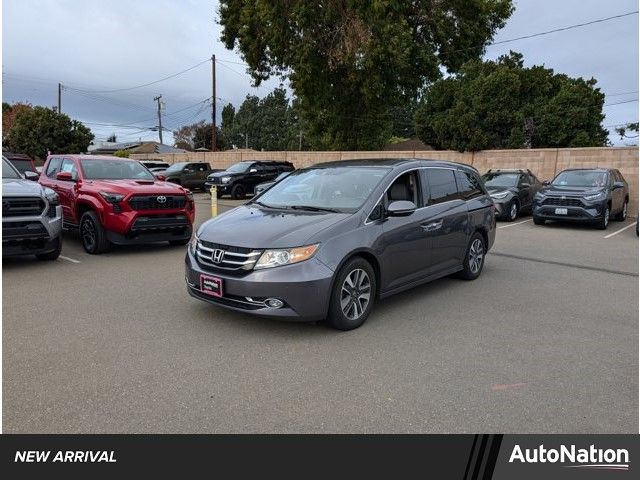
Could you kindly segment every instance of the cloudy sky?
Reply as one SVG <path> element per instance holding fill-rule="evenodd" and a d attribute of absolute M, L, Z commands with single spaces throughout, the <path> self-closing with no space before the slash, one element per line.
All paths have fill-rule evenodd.
<path fill-rule="evenodd" d="M 205 102 L 211 95 L 211 61 L 206 61 L 214 52 L 218 60 L 217 79 L 218 114 L 228 101 L 238 105 L 248 93 L 264 96 L 280 83 L 277 79 L 264 83 L 259 89 L 253 89 L 238 54 L 225 49 L 219 41 L 220 27 L 216 24 L 218 2 L 203 0 L 4 0 L 2 4 L 2 99 L 9 102 L 22 101 L 49 106 L 57 105 L 58 81 L 63 84 L 62 111 L 86 123 L 96 135 L 96 140 L 103 140 L 111 133 L 116 133 L 119 141 L 157 138 L 157 133 L 147 130 L 157 124 L 154 97 L 161 93 L 166 105 L 163 123 L 169 130 L 210 116 L 210 104 Z M 607 94 L 605 127 L 638 120 L 638 14 L 544 36 L 487 47 L 486 58 L 495 58 L 511 49 L 523 53 L 527 65 L 541 64 L 572 76 L 595 77 L 600 88 Z M 495 38 L 497 42 L 638 10 L 638 0 L 515 0 L 516 11 Z M 186 73 L 141 88 L 132 88 L 167 77 L 190 68 Z M 623 143 L 615 134 L 610 139 L 617 144 Z M 165 135 L 165 144 L 172 138 Z"/>

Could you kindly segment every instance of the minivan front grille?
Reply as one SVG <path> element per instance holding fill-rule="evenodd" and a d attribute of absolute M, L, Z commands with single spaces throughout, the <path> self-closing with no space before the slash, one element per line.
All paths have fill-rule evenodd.
<path fill-rule="evenodd" d="M 143 196 L 139 195 L 131 197 L 128 202 L 130 207 L 134 210 L 148 210 L 171 209 L 183 209 L 186 203 L 186 196 L 178 195 L 165 195 L 159 194 L 157 195 L 147 195 Z"/>
<path fill-rule="evenodd" d="M 35 197 L 3 197 L 2 202 L 2 213 L 3 217 L 35 216 L 39 216 L 45 208 L 45 203 L 41 198 Z"/>
<path fill-rule="evenodd" d="M 548 197 L 544 200 L 543 205 L 560 206 L 574 206 L 581 207 L 584 205 L 580 199 L 574 198 Z"/>
<path fill-rule="evenodd" d="M 199 264 L 210 270 L 216 270 L 225 271 L 231 273 L 241 273 L 249 271 L 254 267 L 263 250 L 255 250 L 247 248 L 224 245 L 203 241 L 198 241 L 196 247 L 196 257 Z"/>

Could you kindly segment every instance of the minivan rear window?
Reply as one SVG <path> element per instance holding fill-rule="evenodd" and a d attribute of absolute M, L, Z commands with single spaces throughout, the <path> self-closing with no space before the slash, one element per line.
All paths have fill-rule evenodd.
<path fill-rule="evenodd" d="M 455 200 L 458 196 L 458 191 L 455 179 L 454 171 L 449 169 L 430 168 L 425 169 L 428 186 L 429 198 L 428 204 L 431 205 L 448 201 Z"/>

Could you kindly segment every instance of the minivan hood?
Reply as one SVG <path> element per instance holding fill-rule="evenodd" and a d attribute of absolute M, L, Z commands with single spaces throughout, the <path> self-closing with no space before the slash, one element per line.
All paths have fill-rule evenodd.
<path fill-rule="evenodd" d="M 346 213 L 334 213 L 298 211 L 288 211 L 263 208 L 255 205 L 243 205 L 204 223 L 198 230 L 198 236 L 205 241 L 226 245 L 260 249 L 267 248 L 287 248 L 307 245 L 315 242 L 313 236 L 351 215 Z"/>
<path fill-rule="evenodd" d="M 543 187 L 540 191 L 545 195 L 558 195 L 581 196 L 595 194 L 605 190 L 603 187 L 597 187 L 589 186 L 587 187 L 569 186 L 550 185 Z"/>
<path fill-rule="evenodd" d="M 36 182 L 30 180 L 18 179 L 3 178 L 2 195 L 6 195 L 15 196 L 19 195 L 34 196 L 41 196 L 42 186 Z"/>
<path fill-rule="evenodd" d="M 100 190 L 104 190 L 111 193 L 130 194 L 157 194 L 161 193 L 163 194 L 184 195 L 184 190 L 178 185 L 173 183 L 161 181 L 147 181 L 125 180 L 84 180 L 84 186 L 89 186 Z"/>

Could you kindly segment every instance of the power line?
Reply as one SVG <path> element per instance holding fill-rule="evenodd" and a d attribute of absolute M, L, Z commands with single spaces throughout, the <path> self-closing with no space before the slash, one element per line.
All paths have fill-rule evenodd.
<path fill-rule="evenodd" d="M 636 11 L 629 12 L 622 14 L 599 19 L 594 20 L 587 22 L 575 24 L 546 31 L 527 35 L 514 38 L 491 43 L 486 46 L 492 46 L 527 39 L 559 32 L 582 27 L 598 23 L 600 23 L 628 16 L 633 15 L 638 13 L 637 9 Z"/>
<path fill-rule="evenodd" d="M 638 102 L 638 99 L 631 99 L 633 100 L 629 100 L 613 103 L 605 104 L 603 105 L 604 107 L 609 106 L 619 105 L 628 103 L 637 102 Z"/>
<path fill-rule="evenodd" d="M 144 84 L 138 85 L 131 87 L 123 88 L 108 90 L 81 90 L 90 93 L 109 93 L 127 91 L 145 87 L 156 84 L 169 79 L 176 77 L 194 69 L 201 65 L 210 61 L 210 59 L 207 59 L 179 72 L 172 74 L 154 81 L 149 82 Z"/>

